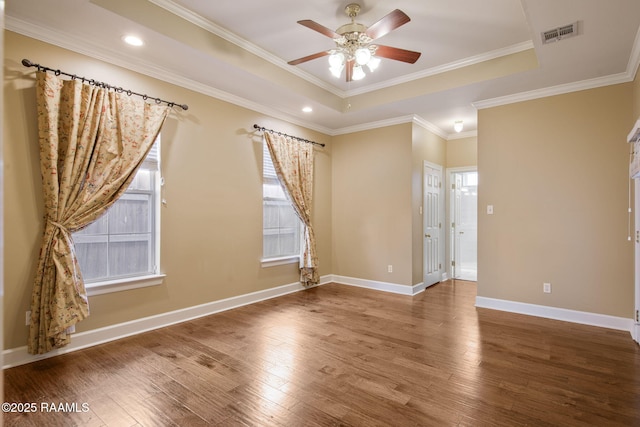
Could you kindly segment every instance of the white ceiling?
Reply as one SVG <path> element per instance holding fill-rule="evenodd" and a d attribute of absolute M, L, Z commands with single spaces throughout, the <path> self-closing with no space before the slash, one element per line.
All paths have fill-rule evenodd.
<path fill-rule="evenodd" d="M 386 1 L 360 0 L 362 11 L 356 21 L 369 26 L 397 7 L 410 16 L 411 21 L 376 41 L 381 44 L 422 52 L 420 59 L 413 65 L 383 58 L 380 68 L 360 81 L 346 82 L 330 75 L 325 57 L 293 67 L 287 61 L 332 48 L 335 44 L 330 39 L 295 22 L 307 18 L 333 30 L 349 21 L 343 10 L 350 0 L 244 0 L 222 1 L 186 0 L 6 0 L 5 21 L 7 29 L 122 66 L 333 135 L 413 119 L 419 121 L 444 137 L 454 137 L 453 121 L 464 120 L 464 136 L 477 130 L 476 108 L 633 80 L 640 58 L 640 0 L 402 0 Z M 578 21 L 579 35 L 556 43 L 542 45 L 540 32 Z M 131 32 L 144 38 L 144 48 L 124 46 L 120 37 Z M 312 114 L 300 111 L 306 105 L 314 107 Z M 57 64 L 42 64 L 54 68 Z"/>

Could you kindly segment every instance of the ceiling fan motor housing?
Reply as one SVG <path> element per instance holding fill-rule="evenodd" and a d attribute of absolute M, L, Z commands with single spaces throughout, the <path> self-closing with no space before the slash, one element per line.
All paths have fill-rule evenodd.
<path fill-rule="evenodd" d="M 345 13 L 351 18 L 351 22 L 340 26 L 336 31 L 341 37 L 334 39 L 337 46 L 348 53 L 348 59 L 352 60 L 357 49 L 364 47 L 368 47 L 373 55 L 375 52 L 375 46 L 367 46 L 373 40 L 365 34 L 368 27 L 362 24 L 355 22 L 355 18 L 359 13 L 361 9 L 360 5 L 353 3 L 345 6 Z"/>

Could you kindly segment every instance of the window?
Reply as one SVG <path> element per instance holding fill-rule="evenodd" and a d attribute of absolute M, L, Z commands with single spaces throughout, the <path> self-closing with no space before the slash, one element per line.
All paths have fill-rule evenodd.
<path fill-rule="evenodd" d="M 299 259 L 301 243 L 301 230 L 302 224 L 279 182 L 266 142 L 264 140 L 263 145 L 263 260 L 289 260 L 293 262 Z"/>
<path fill-rule="evenodd" d="M 144 162 L 126 191 L 109 209 L 104 215 L 87 227 L 73 234 L 76 252 L 83 276 L 88 288 L 101 282 L 124 281 L 134 278 L 153 276 L 158 274 L 159 246 L 159 137 Z"/>

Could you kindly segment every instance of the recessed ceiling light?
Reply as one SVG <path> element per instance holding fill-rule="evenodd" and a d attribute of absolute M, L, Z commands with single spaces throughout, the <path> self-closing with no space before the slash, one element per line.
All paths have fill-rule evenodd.
<path fill-rule="evenodd" d="M 128 44 L 132 46 L 140 46 L 144 45 L 144 43 L 142 39 L 136 36 L 132 35 L 125 35 L 127 36 L 123 36 L 123 41 Z"/>
<path fill-rule="evenodd" d="M 302 108 L 302 111 L 306 113 L 309 113 L 313 111 L 312 107 L 308 106 Z"/>

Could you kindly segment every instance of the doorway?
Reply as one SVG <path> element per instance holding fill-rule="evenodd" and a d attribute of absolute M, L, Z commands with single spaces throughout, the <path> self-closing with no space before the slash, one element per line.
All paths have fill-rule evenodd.
<path fill-rule="evenodd" d="M 468 169 L 464 170 L 450 170 L 451 194 L 450 201 L 450 231 L 449 235 L 451 277 L 455 279 L 477 281 L 477 225 L 478 211 L 477 207 L 478 193 L 478 174 L 476 169 Z"/>

